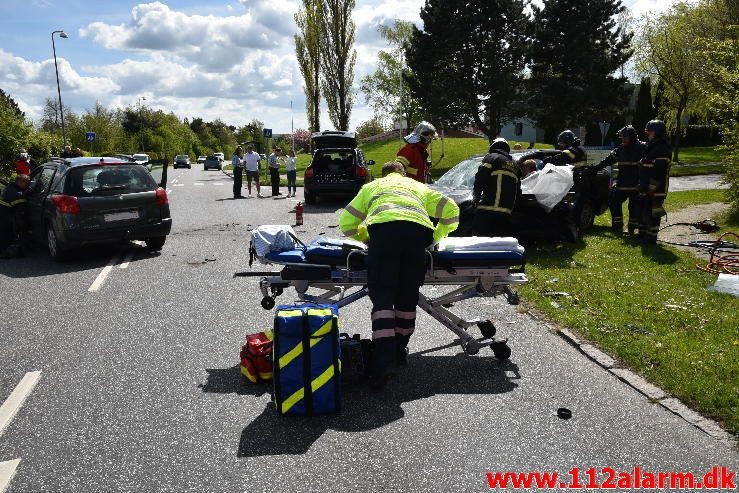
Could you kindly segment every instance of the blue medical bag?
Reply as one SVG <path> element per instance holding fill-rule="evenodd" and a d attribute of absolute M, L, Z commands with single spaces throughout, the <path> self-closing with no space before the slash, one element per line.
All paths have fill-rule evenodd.
<path fill-rule="evenodd" d="M 341 402 L 340 360 L 341 356 L 338 325 L 338 308 L 333 305 L 284 305 L 277 308 L 274 327 L 273 362 L 274 401 L 279 414 L 301 415 L 326 414 L 339 411 Z"/>

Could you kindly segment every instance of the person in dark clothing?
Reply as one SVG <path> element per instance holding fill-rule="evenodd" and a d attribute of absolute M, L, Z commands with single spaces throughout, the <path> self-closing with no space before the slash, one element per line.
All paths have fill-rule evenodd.
<path fill-rule="evenodd" d="M 573 175 L 575 194 L 574 206 L 573 206 L 570 219 L 570 227 L 573 231 L 572 235 L 576 237 L 580 235 L 580 229 L 583 225 L 581 216 L 584 208 L 590 197 L 591 168 L 587 165 L 587 154 L 580 141 L 571 130 L 565 130 L 558 135 L 556 146 L 561 152 L 545 159 L 543 163 L 546 164 L 550 163 L 559 166 L 568 164 L 574 166 Z"/>
<path fill-rule="evenodd" d="M 25 212 L 25 194 L 30 181 L 28 175 L 18 175 L 13 183 L 7 186 L 0 199 L 0 258 L 8 258 L 22 255 L 22 236 L 26 229 Z"/>
<path fill-rule="evenodd" d="M 235 151 L 232 157 L 233 175 L 233 195 L 234 199 L 239 199 L 244 198 L 242 194 L 242 178 L 244 166 L 244 163 L 242 159 L 243 151 L 239 145 L 235 150 Z"/>
<path fill-rule="evenodd" d="M 508 142 L 502 138 L 497 138 L 492 143 L 487 154 L 479 167 L 474 181 L 473 196 L 476 206 L 473 230 L 475 234 L 481 236 L 504 236 L 511 230 L 511 217 L 517 199 L 521 192 L 521 169 L 513 163 Z"/>
<path fill-rule="evenodd" d="M 647 123 L 645 131 L 648 137 L 648 142 L 639 164 L 639 203 L 640 213 L 639 236 L 644 244 L 656 244 L 657 236 L 661 219 L 666 214 L 663 205 L 669 186 L 669 175 L 672 153 L 672 148 L 669 142 L 665 123 L 659 120 L 653 120 Z"/>
<path fill-rule="evenodd" d="M 604 169 L 608 166 L 612 166 L 615 172 L 615 182 L 611 191 L 610 200 L 610 210 L 612 218 L 612 230 L 620 236 L 623 232 L 623 214 L 622 205 L 628 199 L 628 206 L 629 216 L 627 229 L 629 234 L 634 234 L 639 225 L 639 161 L 643 155 L 646 144 L 638 139 L 638 134 L 633 126 L 627 125 L 618 132 L 622 143 L 616 148 L 598 164 L 594 168 L 598 170 Z"/>

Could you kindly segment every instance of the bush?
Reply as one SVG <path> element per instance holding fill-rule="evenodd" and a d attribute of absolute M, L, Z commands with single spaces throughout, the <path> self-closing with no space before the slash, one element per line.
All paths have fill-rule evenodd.
<path fill-rule="evenodd" d="M 724 161 L 725 174 L 724 178 L 729 185 L 727 193 L 730 202 L 734 212 L 739 214 L 739 123 L 735 123 L 732 130 L 724 132 L 724 138 L 729 151 Z"/>
<path fill-rule="evenodd" d="M 719 127 L 707 125 L 689 125 L 684 128 L 684 134 L 681 139 L 681 146 L 689 147 L 700 146 L 714 146 L 722 144 L 722 140 Z"/>

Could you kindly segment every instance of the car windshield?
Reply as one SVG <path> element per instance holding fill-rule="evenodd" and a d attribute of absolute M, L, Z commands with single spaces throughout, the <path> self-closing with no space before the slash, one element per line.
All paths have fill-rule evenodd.
<path fill-rule="evenodd" d="M 189 156 L 187 155 L 177 155 L 175 159 L 180 160 L 184 160 L 189 158 Z"/>
<path fill-rule="evenodd" d="M 336 172 L 355 165 L 355 153 L 351 150 L 318 150 L 313 159 L 313 165 L 316 171 L 329 171 Z"/>
<path fill-rule="evenodd" d="M 147 160 L 149 159 L 148 155 L 144 154 L 134 154 L 133 157 L 133 159 L 139 161 L 143 160 Z"/>
<path fill-rule="evenodd" d="M 208 161 L 217 161 L 220 159 L 216 156 L 209 156 L 205 159 Z"/>
<path fill-rule="evenodd" d="M 447 172 L 435 182 L 437 186 L 453 189 L 473 189 L 475 176 L 482 160 L 478 158 L 473 158 L 462 161 Z"/>
<path fill-rule="evenodd" d="M 110 165 L 108 166 L 89 166 L 73 168 L 70 173 L 70 178 L 67 184 L 68 194 L 80 197 L 112 195 L 151 191 L 157 190 L 157 183 L 148 171 L 140 166 L 122 165 Z"/>

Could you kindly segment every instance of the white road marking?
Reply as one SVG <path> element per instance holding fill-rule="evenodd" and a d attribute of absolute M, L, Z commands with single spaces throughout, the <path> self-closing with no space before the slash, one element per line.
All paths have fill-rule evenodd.
<path fill-rule="evenodd" d="M 205 184 L 201 182 L 194 182 L 194 185 L 197 186 L 202 186 Z"/>
<path fill-rule="evenodd" d="M 41 375 L 41 371 L 27 372 L 0 408 L 0 437 L 4 431 L 21 407 L 39 380 Z"/>
<path fill-rule="evenodd" d="M 178 187 L 184 186 L 184 184 L 176 183 L 174 184 L 173 185 L 173 186 Z"/>
<path fill-rule="evenodd" d="M 171 194 L 172 190 L 169 188 L 166 189 L 167 194 Z"/>
<path fill-rule="evenodd" d="M 4 493 L 9 485 L 14 476 L 16 472 L 17 467 L 21 461 L 20 459 L 9 460 L 11 461 L 0 462 L 0 493 Z"/>
<path fill-rule="evenodd" d="M 214 182 L 213 185 L 216 186 L 223 186 L 224 184 L 225 183 L 218 182 Z"/>
<path fill-rule="evenodd" d="M 119 266 L 120 269 L 127 269 L 133 257 L 135 252 L 132 250 L 130 250 L 124 260 Z"/>
<path fill-rule="evenodd" d="M 97 292 L 102 286 L 109 274 L 113 267 L 117 262 L 120 254 L 116 254 L 108 263 L 103 269 L 88 289 L 88 292 Z"/>
<path fill-rule="evenodd" d="M 178 181 L 177 177 L 176 179 L 175 177 L 172 181 L 172 183 L 177 183 Z"/>

